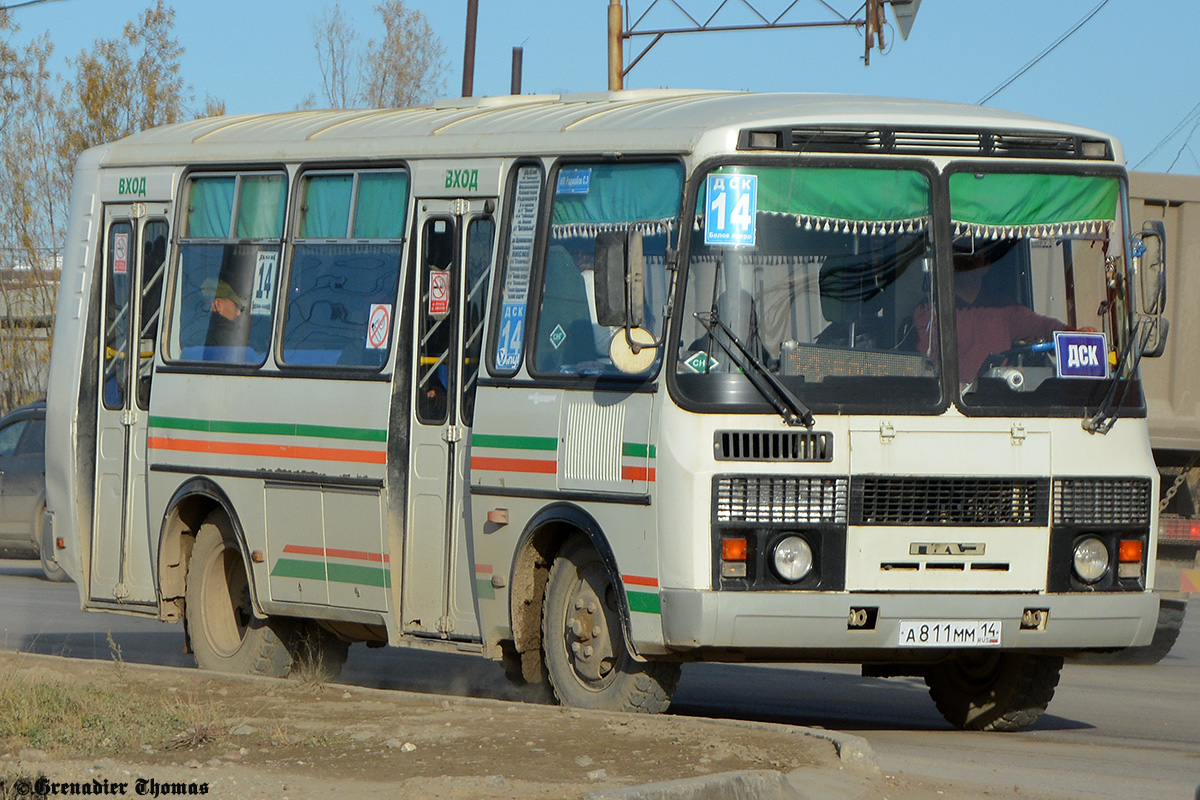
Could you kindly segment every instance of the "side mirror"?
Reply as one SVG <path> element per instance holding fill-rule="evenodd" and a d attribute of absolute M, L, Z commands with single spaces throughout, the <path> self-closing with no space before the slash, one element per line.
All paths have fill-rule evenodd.
<path fill-rule="evenodd" d="M 644 324 L 644 261 L 642 249 L 642 235 L 635 231 L 600 232 L 596 237 L 594 271 L 596 316 L 598 324 L 609 327 L 638 327 Z"/>
<path fill-rule="evenodd" d="M 1166 308 L 1166 278 L 1167 244 L 1165 224 L 1162 220 L 1149 220 L 1144 223 L 1143 229 L 1134 235 L 1133 249 L 1137 264 L 1142 312 L 1148 315 L 1160 315 Z"/>
<path fill-rule="evenodd" d="M 1159 357 L 1163 355 L 1166 344 L 1169 325 L 1163 314 L 1166 308 L 1167 292 L 1166 280 L 1167 242 L 1165 223 L 1161 220 L 1149 220 L 1144 223 L 1143 229 L 1134 235 L 1131 245 L 1137 272 L 1141 311 L 1147 318 L 1146 323 L 1149 328 L 1142 353 L 1142 357 Z"/>

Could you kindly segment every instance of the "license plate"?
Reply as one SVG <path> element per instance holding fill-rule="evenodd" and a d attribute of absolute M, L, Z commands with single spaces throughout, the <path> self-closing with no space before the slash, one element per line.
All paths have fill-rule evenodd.
<path fill-rule="evenodd" d="M 903 647 L 999 647 L 1001 642 L 1001 622 L 993 620 L 900 620 L 899 625 L 899 635 L 898 646 Z"/>

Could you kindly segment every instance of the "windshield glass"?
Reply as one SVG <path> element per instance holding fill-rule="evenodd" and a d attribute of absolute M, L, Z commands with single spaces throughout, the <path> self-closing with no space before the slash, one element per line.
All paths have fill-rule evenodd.
<path fill-rule="evenodd" d="M 683 296 L 682 326 L 675 372 L 678 389 L 693 404 L 768 410 L 767 401 L 743 372 L 754 365 L 729 353 L 731 334 L 811 410 L 934 405 L 939 402 L 939 370 L 928 334 L 922 346 L 916 310 L 932 308 L 932 245 L 930 191 L 928 177 L 914 170 L 816 167 L 725 166 L 710 172 L 700 191 Z M 924 314 L 925 331 L 936 331 L 934 315 Z M 714 317 L 721 325 L 704 325 Z"/>
<path fill-rule="evenodd" d="M 958 382 L 964 407 L 1092 407 L 1100 401 L 1128 337 L 1127 277 L 1118 217 L 1120 186 L 1115 177 L 1067 175 L 957 172 L 949 177 L 952 225 Z"/>

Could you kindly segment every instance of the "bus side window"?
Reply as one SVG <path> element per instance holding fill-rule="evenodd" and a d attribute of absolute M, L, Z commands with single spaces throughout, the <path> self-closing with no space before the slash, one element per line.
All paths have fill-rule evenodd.
<path fill-rule="evenodd" d="M 301 182 L 300 210 L 288 281 L 282 347 L 282 363 L 294 366 L 320 366 L 380 369 L 386 364 L 395 323 L 394 311 L 399 279 L 408 188 L 407 172 L 393 171 L 310 173 Z"/>
<path fill-rule="evenodd" d="M 273 292 L 280 256 L 286 187 L 282 173 L 192 177 L 188 185 L 186 224 L 180 244 L 180 265 L 175 290 L 175 328 L 169 355 L 186 360 L 262 365 L 269 347 Z"/>

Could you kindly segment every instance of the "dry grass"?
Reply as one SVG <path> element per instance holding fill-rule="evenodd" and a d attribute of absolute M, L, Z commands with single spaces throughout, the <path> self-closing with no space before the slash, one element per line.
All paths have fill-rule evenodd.
<path fill-rule="evenodd" d="M 131 689 L 121 673 L 108 683 L 75 683 L 32 677 L 28 674 L 12 673 L 0 678 L 0 746 L 11 751 L 26 747 L 91 756 L 112 754 L 137 749 L 191 749 L 222 743 L 226 733 L 219 708 L 194 696 L 149 696 Z"/>

